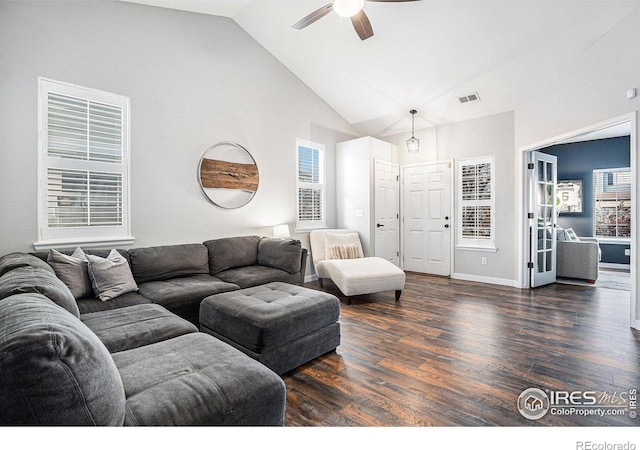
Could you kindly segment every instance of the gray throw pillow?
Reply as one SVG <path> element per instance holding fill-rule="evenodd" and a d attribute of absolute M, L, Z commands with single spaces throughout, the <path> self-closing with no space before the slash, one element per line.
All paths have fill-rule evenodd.
<path fill-rule="evenodd" d="M 69 288 L 73 295 L 77 299 L 94 295 L 92 285 L 88 271 L 88 260 L 84 252 L 79 246 L 70 256 L 61 253 L 53 249 L 50 249 L 47 261 L 54 269 L 56 274 Z"/>
<path fill-rule="evenodd" d="M 134 279 L 127 260 L 114 249 L 109 254 L 107 258 L 103 258 L 93 255 L 86 255 L 89 262 L 89 274 L 92 284 L 94 293 L 100 300 L 105 301 L 110 300 L 128 292 L 134 292 L 139 289 Z"/>

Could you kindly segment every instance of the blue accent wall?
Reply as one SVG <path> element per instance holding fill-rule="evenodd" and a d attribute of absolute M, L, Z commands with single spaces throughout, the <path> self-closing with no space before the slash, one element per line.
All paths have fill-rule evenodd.
<path fill-rule="evenodd" d="M 583 212 L 563 214 L 559 216 L 558 225 L 563 228 L 573 228 L 578 236 L 593 236 L 593 170 L 630 167 L 630 136 L 556 145 L 541 150 L 541 152 L 557 156 L 557 180 L 568 180 L 579 179 L 583 180 Z M 630 248 L 630 245 L 601 244 L 602 254 L 602 262 L 609 263 L 630 264 L 630 257 L 624 255 L 624 250 Z"/>

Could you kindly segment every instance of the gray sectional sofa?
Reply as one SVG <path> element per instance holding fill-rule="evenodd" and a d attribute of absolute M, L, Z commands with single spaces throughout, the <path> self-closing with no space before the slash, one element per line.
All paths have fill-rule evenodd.
<path fill-rule="evenodd" d="M 275 281 L 302 285 L 305 269 L 306 253 L 299 241 L 245 236 L 212 240 L 204 243 L 141 248 L 117 251 L 125 261 L 119 266 L 133 277 L 135 289 L 106 300 L 92 296 L 74 298 L 80 290 L 67 279 L 64 272 L 47 253 L 14 253 L 0 257 L 0 403 L 0 425 L 284 425 L 285 387 L 280 377 L 263 365 L 219 339 L 197 330 L 200 301 L 211 295 Z M 86 251 L 87 257 L 110 258 L 109 251 Z"/>

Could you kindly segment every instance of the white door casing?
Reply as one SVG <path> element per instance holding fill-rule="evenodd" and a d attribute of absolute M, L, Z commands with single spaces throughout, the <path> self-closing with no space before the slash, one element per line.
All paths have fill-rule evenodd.
<path fill-rule="evenodd" d="M 375 199 L 374 210 L 374 255 L 386 259 L 399 267 L 399 166 L 395 164 L 375 159 L 374 164 L 374 195 Z"/>
<path fill-rule="evenodd" d="M 442 163 L 422 164 L 403 167 L 403 266 L 405 270 L 436 275 L 449 276 L 451 272 L 451 241 L 453 221 L 451 211 L 452 165 L 449 161 Z"/>

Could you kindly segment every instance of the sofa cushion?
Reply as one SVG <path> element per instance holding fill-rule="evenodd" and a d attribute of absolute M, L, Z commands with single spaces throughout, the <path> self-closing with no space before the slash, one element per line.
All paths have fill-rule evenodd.
<path fill-rule="evenodd" d="M 298 285 L 300 279 L 299 274 L 291 274 L 283 270 L 265 266 L 257 265 L 229 269 L 215 276 L 226 282 L 235 284 L 242 288 L 251 287 L 275 281 L 280 281 Z"/>
<path fill-rule="evenodd" d="M 57 277 L 61 279 L 69 288 L 76 299 L 80 298 L 93 296 L 93 289 L 88 270 L 88 260 L 84 252 L 79 246 L 71 255 L 66 255 L 54 249 L 50 249 L 47 262 L 54 270 Z"/>
<path fill-rule="evenodd" d="M 144 304 L 110 310 L 84 314 L 80 318 L 85 325 L 95 333 L 111 353 L 127 350 L 162 341 L 188 333 L 199 331 L 193 324 L 173 314 L 161 306 L 153 304 Z"/>
<path fill-rule="evenodd" d="M 86 255 L 89 262 L 89 274 L 92 284 L 94 293 L 100 300 L 105 301 L 110 300 L 128 292 L 134 292 L 138 290 L 137 285 L 133 277 L 129 264 L 125 258 L 113 249 L 106 258 L 93 255 Z"/>
<path fill-rule="evenodd" d="M 170 311 L 190 321 L 197 321 L 200 302 L 206 297 L 217 293 L 240 289 L 237 285 L 224 282 L 217 278 L 207 274 L 192 275 L 194 276 L 181 277 L 168 280 L 147 282 L 139 284 L 139 292 L 154 303 L 161 305 Z"/>
<path fill-rule="evenodd" d="M 125 394 L 119 373 L 108 351 L 96 336 L 80 321 L 39 294 L 21 294 L 6 299 L 0 303 L 0 394 L 0 423 L 6 425 L 101 425 L 114 426 L 123 424 L 125 412 Z"/>
<path fill-rule="evenodd" d="M 138 283 L 143 283 L 151 281 L 159 281 L 187 275 L 202 274 L 209 274 L 209 266 L 207 249 L 201 244 L 186 244 L 184 245 L 175 245 L 130 249 L 131 266 L 134 277 Z"/>
<path fill-rule="evenodd" d="M 237 267 L 249 266 L 258 264 L 258 247 L 260 240 L 259 236 L 239 236 L 206 241 L 204 244 L 208 250 L 210 274 L 215 275 L 220 272 Z"/>
<path fill-rule="evenodd" d="M 16 268 L 30 266 L 35 267 L 39 267 L 52 273 L 54 273 L 53 269 L 45 262 L 39 258 L 27 253 L 15 252 L 0 257 L 0 276 Z"/>
<path fill-rule="evenodd" d="M 290 274 L 299 273 L 300 269 L 302 250 L 301 242 L 299 240 L 291 239 L 265 238 L 260 239 L 258 250 L 258 264 L 261 265 L 283 270 Z"/>
<path fill-rule="evenodd" d="M 51 268 L 45 269 L 41 267 L 33 266 L 22 266 L 14 269 L 0 277 L 0 299 L 2 299 L 16 294 L 29 293 L 36 293 L 44 295 L 56 304 L 68 311 L 76 317 L 79 317 L 79 308 L 73 295 L 69 289 L 61 280 L 56 277 Z"/>
<path fill-rule="evenodd" d="M 97 298 L 83 298 L 77 300 L 78 307 L 81 314 L 103 311 L 112 310 L 120 308 L 143 304 L 152 304 L 152 301 L 135 292 L 129 292 L 131 293 L 126 293 L 108 301 L 103 301 Z"/>
<path fill-rule="evenodd" d="M 191 333 L 173 339 L 118 353 L 112 355 L 122 379 L 126 395 L 126 410 L 125 425 L 224 425 L 283 425 L 285 408 L 285 385 L 281 378 L 266 367 L 229 345 L 205 333 Z"/>

